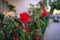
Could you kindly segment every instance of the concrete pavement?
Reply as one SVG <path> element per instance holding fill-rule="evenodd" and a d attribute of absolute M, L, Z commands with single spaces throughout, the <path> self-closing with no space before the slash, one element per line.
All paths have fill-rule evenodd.
<path fill-rule="evenodd" d="M 50 19 L 49 22 L 48 26 L 45 32 L 44 40 L 60 40 L 60 23 L 54 23 L 52 19 Z"/>

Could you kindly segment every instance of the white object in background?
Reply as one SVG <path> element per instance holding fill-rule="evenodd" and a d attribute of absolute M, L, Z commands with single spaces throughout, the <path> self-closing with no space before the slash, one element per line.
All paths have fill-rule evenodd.
<path fill-rule="evenodd" d="M 45 8 L 46 11 L 49 12 L 50 12 L 51 7 L 50 6 L 48 3 L 47 6 Z"/>
<path fill-rule="evenodd" d="M 7 12 L 3 12 L 3 13 L 5 17 L 9 17 L 10 16 L 15 17 L 15 12 L 13 11 L 9 11 Z"/>
<path fill-rule="evenodd" d="M 60 10 L 58 10 L 54 9 L 53 14 L 55 16 L 59 14 L 60 14 Z"/>

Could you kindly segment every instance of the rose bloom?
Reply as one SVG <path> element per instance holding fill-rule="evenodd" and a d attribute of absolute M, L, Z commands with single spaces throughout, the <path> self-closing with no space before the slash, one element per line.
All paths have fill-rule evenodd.
<path fill-rule="evenodd" d="M 27 33 L 30 29 L 29 27 L 25 25 L 23 28 L 26 30 Z"/>
<path fill-rule="evenodd" d="M 19 38 L 17 37 L 15 37 L 14 40 L 19 40 Z"/>
<path fill-rule="evenodd" d="M 48 16 L 48 12 L 45 10 L 43 10 L 42 15 L 42 17 L 44 17 Z"/>
<path fill-rule="evenodd" d="M 36 40 L 39 40 L 40 36 L 39 34 L 36 34 Z"/>
<path fill-rule="evenodd" d="M 20 15 L 20 21 L 26 23 L 28 23 L 30 21 L 30 17 L 27 12 L 22 12 Z"/>

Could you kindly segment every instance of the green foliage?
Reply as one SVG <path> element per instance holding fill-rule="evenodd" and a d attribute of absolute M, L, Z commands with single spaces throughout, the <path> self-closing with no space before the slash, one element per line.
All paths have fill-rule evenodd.
<path fill-rule="evenodd" d="M 54 3 L 51 3 L 51 13 L 53 13 L 53 11 L 56 7 L 56 2 L 52 2 Z"/>
<path fill-rule="evenodd" d="M 14 26 L 13 25 L 9 23 L 10 24 L 6 24 L 5 31 L 8 32 L 13 29 Z"/>
<path fill-rule="evenodd" d="M 11 4 L 9 4 L 7 5 L 10 11 L 16 11 L 15 8 L 16 7 Z"/>
<path fill-rule="evenodd" d="M 43 0 L 44 5 L 46 6 L 47 2 L 47 0 Z"/>
<path fill-rule="evenodd" d="M 1 12 L 0 14 L 0 20 L 3 20 L 4 18 L 4 16 Z"/>
<path fill-rule="evenodd" d="M 3 35 L 4 34 L 0 33 L 0 40 L 3 40 Z"/>
<path fill-rule="evenodd" d="M 51 3 L 51 12 L 52 14 L 54 9 L 60 10 L 60 6 L 59 6 L 60 4 L 60 0 L 56 0 L 58 1 Z"/>
<path fill-rule="evenodd" d="M 43 17 L 41 16 L 41 12 L 40 8 L 36 9 L 38 8 L 35 8 L 30 12 L 34 13 L 29 17 L 31 17 L 31 21 L 27 24 L 30 29 L 30 30 L 27 34 L 23 28 L 24 27 L 20 25 L 19 27 L 19 23 L 20 23 L 18 18 L 14 17 L 12 17 L 4 18 L 6 23 L 5 25 L 7 26 L 2 28 L 4 29 L 2 30 L 6 31 L 3 33 L 6 34 L 0 37 L 2 39 L 0 40 L 4 40 L 4 38 L 7 40 L 13 40 L 13 39 L 15 36 L 19 38 L 19 40 L 35 40 L 36 37 L 35 36 L 36 34 L 40 34 L 41 38 L 40 36 L 40 40 L 44 35 L 44 33 L 48 23 L 48 18 L 50 17 L 46 16 L 48 17 Z M 14 29 L 15 31 L 15 33 L 13 35 L 12 32 Z M 29 14 L 30 14 L 30 13 L 29 12 Z"/>
<path fill-rule="evenodd" d="M 5 37 L 5 40 L 13 40 L 13 39 L 15 36 L 19 38 L 19 40 L 36 40 L 36 34 L 39 34 L 40 35 L 39 40 L 41 40 L 43 38 L 45 30 L 48 24 L 49 18 L 49 16 L 45 17 L 42 17 L 41 13 L 41 9 L 39 8 L 35 8 L 32 4 L 31 10 L 30 8 L 31 12 L 29 13 L 30 17 L 30 22 L 26 24 L 22 22 L 21 25 L 19 25 L 20 23 L 19 19 L 15 17 L 12 17 L 4 18 L 6 23 L 5 26 L 7 27 L 3 27 L 2 31 L 4 32 L 2 33 L 6 34 L 4 36 L 2 34 L 0 38 L 2 40 L 4 40 Z M 26 25 L 31 29 L 27 32 L 25 32 L 27 31 L 23 29 L 23 26 Z M 11 10 L 15 8 L 11 5 L 9 5 L 10 9 Z M 13 35 L 12 32 L 14 31 L 15 31 Z M 3 36 L 4 38 L 1 37 Z M 31 15 L 31 13 L 32 13 L 32 14 Z M 4 30 L 5 31 L 3 31 L 3 30 Z"/>
<path fill-rule="evenodd" d="M 32 6 L 31 10 L 30 8 L 31 12 L 29 14 L 33 13 L 32 14 L 30 17 L 31 17 L 31 20 L 29 24 L 27 25 L 29 26 L 31 30 L 29 30 L 33 32 L 33 35 L 35 33 L 36 35 L 36 33 L 40 34 L 41 37 L 45 36 L 43 35 L 47 26 L 49 20 L 49 16 L 45 17 L 42 17 L 41 14 L 41 9 L 40 8 L 36 8 Z M 38 30 L 39 30 L 39 31 L 38 32 Z"/>
<path fill-rule="evenodd" d="M 4 29 L 1 27 L 3 27 L 3 23 L 2 23 L 4 19 L 4 16 L 1 12 L 0 15 L 0 30 Z"/>

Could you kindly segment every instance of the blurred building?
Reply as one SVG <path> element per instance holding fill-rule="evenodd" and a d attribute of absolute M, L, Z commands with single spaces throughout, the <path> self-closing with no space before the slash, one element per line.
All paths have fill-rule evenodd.
<path fill-rule="evenodd" d="M 7 11 L 8 9 L 6 5 L 6 1 L 4 0 L 0 0 L 0 12 Z"/>
<path fill-rule="evenodd" d="M 35 4 L 39 2 L 40 1 L 45 1 L 43 0 L 8 0 L 9 2 L 9 3 L 13 4 L 16 8 L 16 13 L 19 13 L 17 15 L 19 16 L 20 13 L 24 11 L 28 11 L 27 10 L 29 7 L 30 2 L 31 4 Z M 0 12 L 7 11 L 8 9 L 6 5 L 6 1 L 5 3 L 6 0 L 0 0 Z M 47 3 L 51 4 L 49 3 L 53 2 L 57 0 L 55 0 L 47 0 Z"/>
<path fill-rule="evenodd" d="M 48 0 L 47 1 L 50 5 L 53 1 L 54 2 L 58 0 Z"/>

